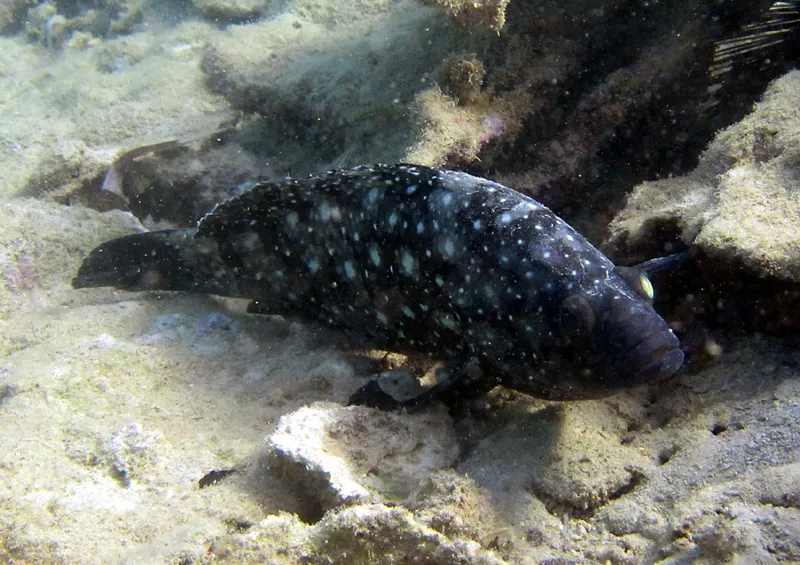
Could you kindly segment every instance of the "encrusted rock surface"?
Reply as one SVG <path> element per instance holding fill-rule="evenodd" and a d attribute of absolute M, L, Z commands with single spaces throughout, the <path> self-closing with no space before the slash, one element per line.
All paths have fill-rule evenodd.
<path fill-rule="evenodd" d="M 441 9 L 459 25 L 469 28 L 479 28 L 484 27 L 496 32 L 500 32 L 505 24 L 506 10 L 510 0 L 423 0 L 427 4 L 437 6 Z"/>
<path fill-rule="evenodd" d="M 800 194 L 797 163 L 800 156 L 800 114 L 796 102 L 800 92 L 800 72 L 793 72 L 773 82 L 751 114 L 739 123 L 720 132 L 701 157 L 697 169 L 686 176 L 642 183 L 629 198 L 627 206 L 614 220 L 611 226 L 611 243 L 619 248 L 643 246 L 657 238 L 656 231 L 674 225 L 684 243 L 693 243 L 709 255 L 723 261 L 740 263 L 762 274 L 800 282 Z"/>
<path fill-rule="evenodd" d="M 373 162 L 398 162 L 415 137 L 414 100 L 417 93 L 431 86 L 438 66 L 452 51 L 465 48 L 470 42 L 434 10 L 406 0 L 398 3 L 376 2 L 366 11 L 356 2 L 340 3 L 332 11 L 294 11 L 264 22 L 235 28 L 211 41 L 203 62 L 203 69 L 213 90 L 226 96 L 233 107 L 260 116 L 260 120 L 249 126 L 253 131 L 252 147 L 266 154 L 281 153 L 283 166 L 294 175 L 317 171 L 325 162 L 339 166 Z"/>
<path fill-rule="evenodd" d="M 401 508 L 390 508 L 383 505 L 359 505 L 328 513 L 320 522 L 309 526 L 286 514 L 272 516 L 253 526 L 246 536 L 231 535 L 219 539 L 209 546 L 208 556 L 199 555 L 192 560 L 197 563 L 217 563 L 221 562 L 294 564 L 299 563 L 339 563 L 391 565 L 400 562 L 423 563 L 434 565 L 449 565 L 456 563 L 467 565 L 501 565 L 506 562 L 484 549 L 476 542 L 449 538 L 419 521 L 408 510 Z"/>
<path fill-rule="evenodd" d="M 70 273 L 80 262 L 81 254 L 89 250 L 107 236 L 115 237 L 143 229 L 137 219 L 126 213 L 114 212 L 101 216 L 90 210 L 81 207 L 71 208 L 32 200 L 0 201 L 0 309 L 0 325 L 19 309 L 33 309 L 50 304 L 48 294 L 57 289 L 60 293 L 69 292 Z"/>
<path fill-rule="evenodd" d="M 346 407 L 328 402 L 319 402 L 302 408 L 281 418 L 276 429 L 268 438 L 268 444 L 277 455 L 287 474 L 292 473 L 308 490 L 307 496 L 315 498 L 321 507 L 327 509 L 346 504 L 403 500 L 432 472 L 452 466 L 458 455 L 458 446 L 451 420 L 443 410 L 423 412 L 415 415 L 396 414 L 363 407 Z"/>

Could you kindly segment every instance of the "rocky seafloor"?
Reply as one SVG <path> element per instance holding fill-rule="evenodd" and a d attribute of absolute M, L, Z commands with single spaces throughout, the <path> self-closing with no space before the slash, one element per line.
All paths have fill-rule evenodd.
<path fill-rule="evenodd" d="M 14 251 L 3 263 L 16 265 L 15 287 L 4 289 L 0 471 L 0 556 L 12 563 L 202 563 L 206 562 L 341 563 L 538 563 L 765 563 L 798 561 L 800 486 L 800 356 L 796 348 L 770 337 L 731 337 L 710 367 L 652 387 L 600 400 L 558 404 L 496 391 L 481 411 L 455 422 L 441 405 L 406 415 L 342 405 L 375 367 L 328 330 L 281 319 L 247 315 L 238 301 L 174 294 L 132 294 L 105 289 L 74 292 L 68 285 L 84 248 L 135 227 L 129 215 L 21 200 L 0 205 L 3 247 Z"/>
<path fill-rule="evenodd" d="M 406 2 L 194 2 L 191 12 L 203 16 L 158 30 L 144 2 L 118 6 L 112 33 L 92 31 L 95 15 L 61 13 L 45 2 L 27 26 L 3 36 L 0 209 L 0 563 L 515 563 L 568 564 L 799 563 L 800 557 L 800 354 L 796 309 L 800 238 L 797 234 L 798 74 L 777 80 L 746 118 L 719 133 L 686 174 L 638 186 L 610 225 L 606 249 L 630 257 L 691 245 L 696 268 L 710 271 L 682 286 L 667 280 L 668 319 L 685 340 L 691 358 L 684 372 L 666 382 L 593 401 L 554 404 L 499 389 L 455 419 L 442 405 L 406 414 L 344 406 L 350 394 L 386 365 L 334 331 L 294 320 L 245 314 L 246 302 L 174 293 L 131 293 L 107 289 L 71 290 L 70 283 L 84 254 L 109 238 L 161 224 L 181 224 L 258 177 L 373 160 L 411 159 L 434 165 L 510 159 L 497 144 L 520 133 L 540 101 L 525 90 L 482 90 L 482 80 L 510 83 L 519 58 L 490 69 L 491 51 L 479 52 L 476 41 L 494 37 L 505 2 L 485 2 L 473 18 L 488 29 L 466 33 L 447 17 L 465 18 L 452 4 L 443 11 Z M 552 59 L 534 59 L 522 74 L 541 88 L 568 75 L 582 46 L 567 41 Z M 547 199 L 541 178 L 569 177 L 566 168 L 503 173 Z M 571 161 L 566 142 L 530 150 L 546 162 L 596 163 L 596 153 Z M 603 136 L 594 122 L 580 145 L 595 146 Z M 173 141 L 149 154 L 131 157 L 130 149 Z M 112 196 L 133 211 L 101 211 Z M 536 52 L 520 35 L 510 35 L 508 43 Z M 620 120 L 616 101 L 601 119 Z M 536 45 L 542 51 L 555 40 L 545 33 Z M 111 186 L 109 171 L 123 176 L 121 186 Z M 557 22 L 561 20 L 543 10 L 541 24 Z M 552 202 L 570 201 L 562 186 Z M 588 109 L 573 114 L 573 132 Z M 221 14 L 237 26 L 214 25 Z"/>

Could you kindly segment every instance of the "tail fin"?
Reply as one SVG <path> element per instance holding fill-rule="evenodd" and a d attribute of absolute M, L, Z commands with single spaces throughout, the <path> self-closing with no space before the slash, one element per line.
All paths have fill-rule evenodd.
<path fill-rule="evenodd" d="M 225 266 L 220 257 L 217 245 L 213 240 L 195 237 L 196 229 L 177 229 L 142 233 L 121 237 L 104 243 L 92 251 L 84 260 L 71 285 L 75 288 L 110 286 L 127 290 L 175 290 L 235 296 L 236 283 L 233 271 Z"/>

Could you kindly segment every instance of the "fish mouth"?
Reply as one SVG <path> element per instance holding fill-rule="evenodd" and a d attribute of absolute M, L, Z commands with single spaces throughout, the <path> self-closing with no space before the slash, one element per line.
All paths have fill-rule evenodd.
<path fill-rule="evenodd" d="M 628 354 L 629 370 L 632 375 L 632 385 L 640 385 L 658 381 L 674 374 L 682 366 L 684 359 L 684 354 L 679 348 L 679 341 L 670 330 L 663 330 L 649 335 L 642 339 Z"/>

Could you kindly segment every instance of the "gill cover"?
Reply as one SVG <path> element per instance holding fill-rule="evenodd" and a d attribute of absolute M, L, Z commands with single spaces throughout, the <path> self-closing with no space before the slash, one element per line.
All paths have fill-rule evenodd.
<path fill-rule="evenodd" d="M 559 321 L 562 338 L 570 342 L 589 339 L 594 331 L 596 322 L 596 317 L 595 308 L 587 298 L 581 294 L 574 294 L 566 298 L 561 305 L 560 317 Z"/>

